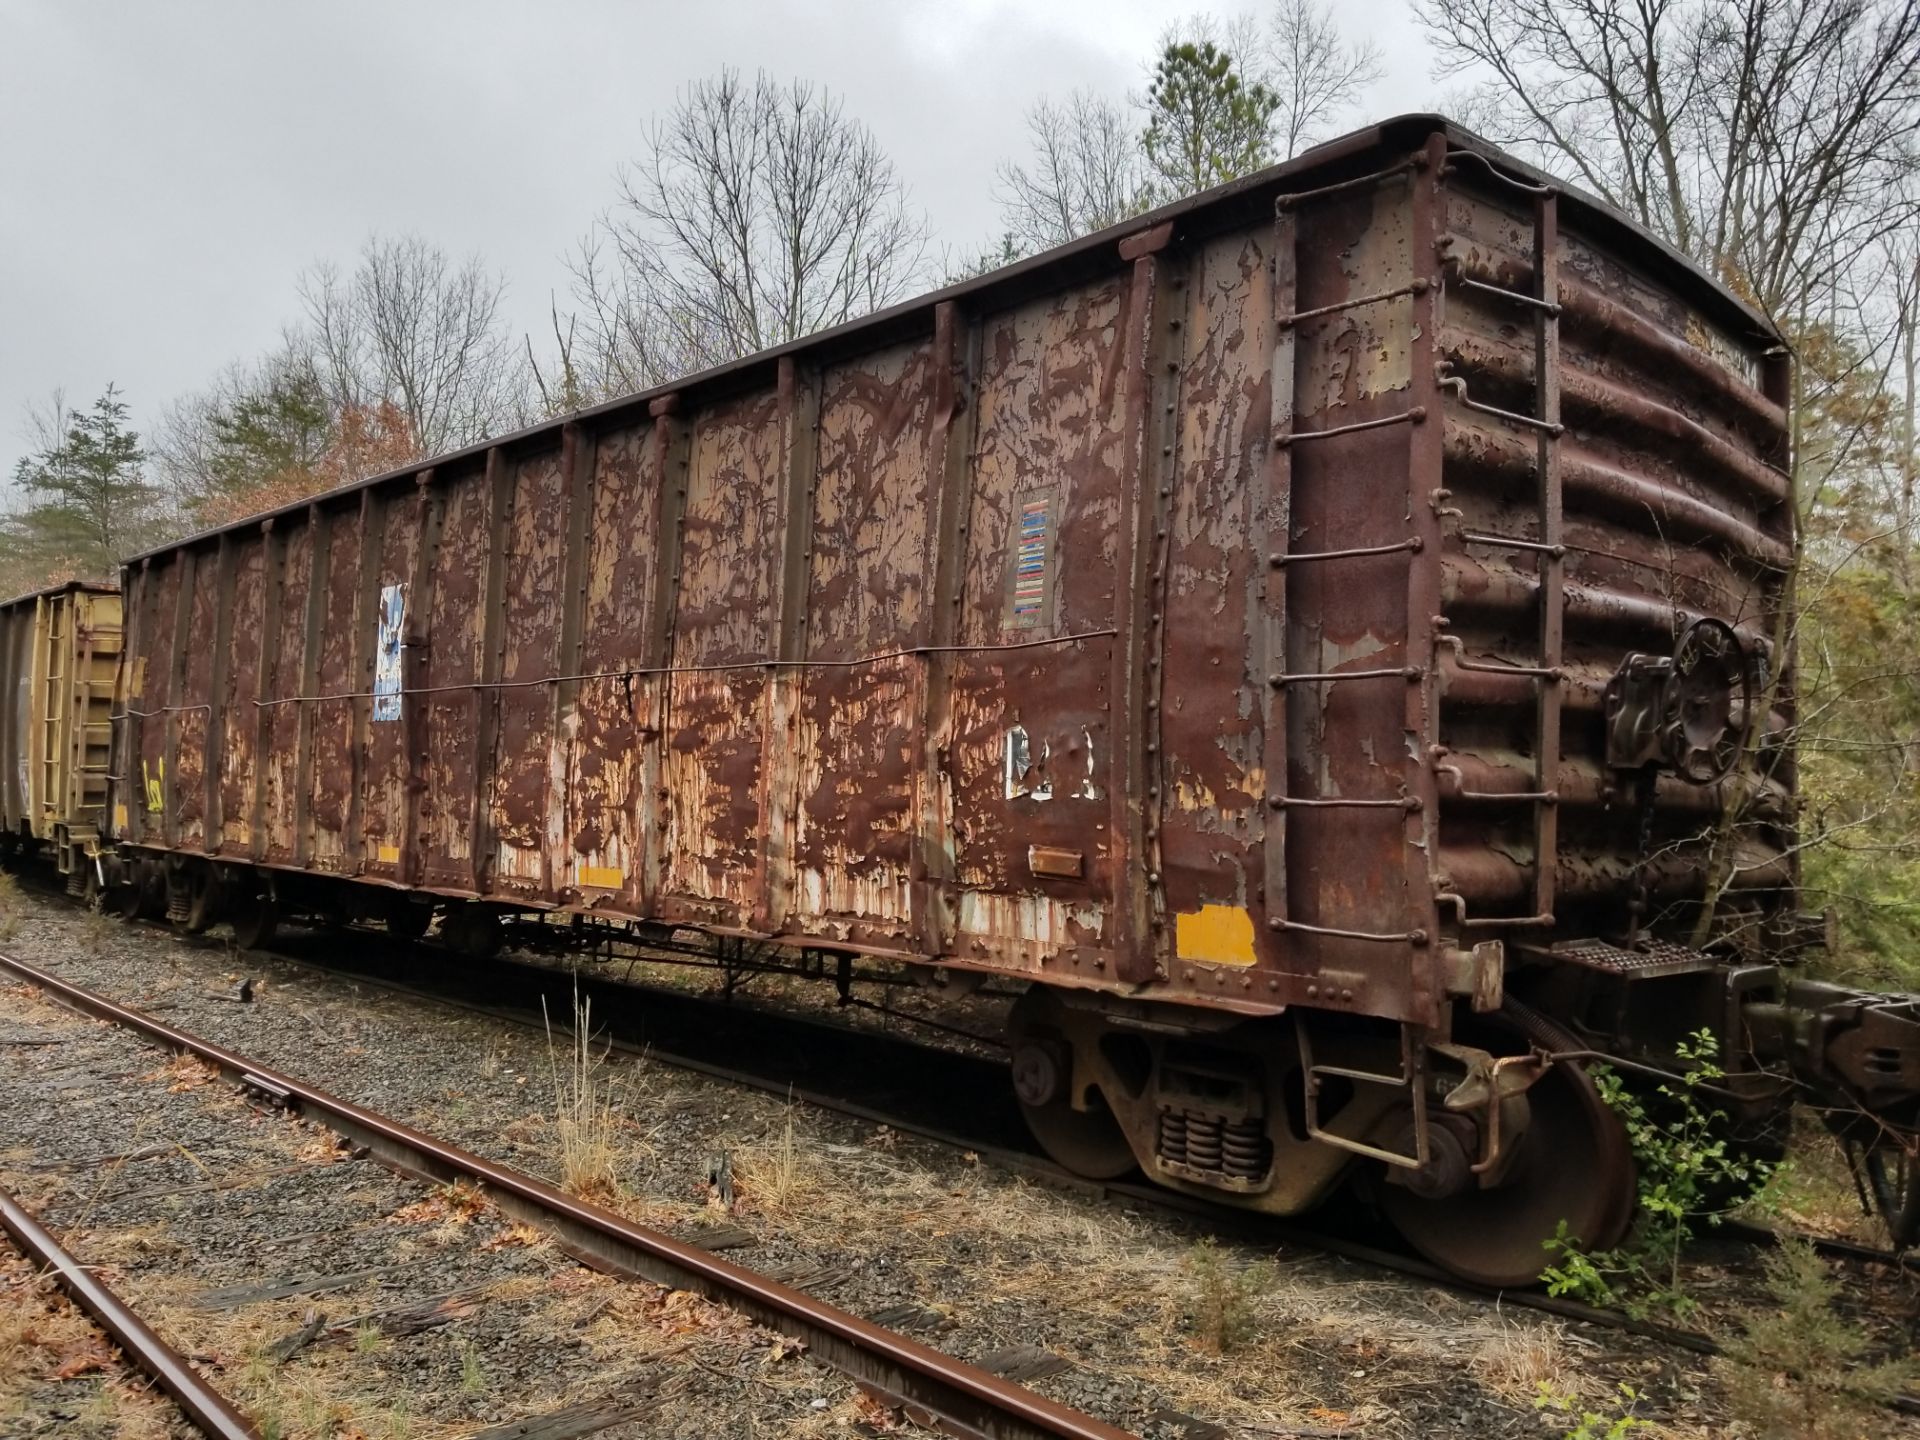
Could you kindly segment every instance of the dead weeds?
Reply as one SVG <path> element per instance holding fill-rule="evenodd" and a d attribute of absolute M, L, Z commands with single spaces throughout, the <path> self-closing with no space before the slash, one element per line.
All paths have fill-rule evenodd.
<path fill-rule="evenodd" d="M 611 1040 L 597 1044 L 593 1035 L 590 999 L 582 999 L 575 989 L 570 1029 L 564 1051 L 556 1043 L 551 1020 L 547 1019 L 548 1060 L 554 1100 L 553 1146 L 561 1183 L 570 1193 L 608 1205 L 620 1200 L 623 1192 L 622 1174 L 627 1158 L 625 1110 L 636 1097 L 634 1076 L 617 1074 L 610 1062 Z"/>

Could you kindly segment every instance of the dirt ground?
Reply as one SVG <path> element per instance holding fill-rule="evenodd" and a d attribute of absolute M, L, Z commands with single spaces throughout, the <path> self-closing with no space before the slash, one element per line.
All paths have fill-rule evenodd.
<path fill-rule="evenodd" d="M 1187 1222 L 1037 1185 L 940 1147 L 651 1062 L 632 1062 L 264 957 L 182 944 L 167 935 L 82 915 L 55 900 L 16 895 L 5 903 L 6 949 L 359 1102 L 614 1204 L 642 1221 L 688 1234 L 728 1225 L 742 1232 L 729 1256 L 972 1361 L 1023 1360 L 1033 1388 L 1147 1436 L 1547 1436 L 1572 1433 L 1589 1411 L 1601 1426 L 1629 1414 L 1651 1435 L 1731 1436 L 1724 1378 L 1694 1354 L 1476 1301 L 1309 1251 L 1218 1241 Z M 818 1433 L 871 1433 L 875 1421 L 809 1379 L 800 1421 Z M 435 1389 L 457 1388 L 459 1346 L 483 1343 L 486 1320 L 468 1316 L 431 1332 L 444 1350 Z M 565 1310 L 529 1321 L 595 1344 L 609 1315 L 632 1321 L 617 1298 L 583 1327 Z M 598 1351 L 648 1361 L 660 1348 L 629 1324 Z M 755 1387 L 801 1373 L 779 1361 L 752 1371 Z M 33 1000 L 24 991 L 0 992 L 0 1024 Z M 254 980 L 251 1005 L 214 999 L 244 977 Z M 295 1415 L 286 1434 L 348 1433 Z M 1876 1434 L 1920 1434 L 1910 1421 L 1888 1415 Z M 226 1371 L 244 1375 L 257 1352 L 241 1343 Z M 714 1175 L 730 1176 L 733 1205 L 722 1206 Z M 365 1434 L 425 1433 L 409 1422 Z M 392 1372 L 364 1393 L 391 1396 Z"/>

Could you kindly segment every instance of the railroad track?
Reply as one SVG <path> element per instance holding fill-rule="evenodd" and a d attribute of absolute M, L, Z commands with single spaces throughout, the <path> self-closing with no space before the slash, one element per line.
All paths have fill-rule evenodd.
<path fill-rule="evenodd" d="M 1083 1195 L 1175 1215 L 1250 1242 L 1312 1249 L 1455 1292 L 1643 1338 L 1705 1357 L 1721 1352 L 1712 1336 L 1533 1291 L 1498 1291 L 1466 1282 L 1407 1252 L 1311 1225 L 1214 1206 L 1143 1183 L 1089 1181 L 1066 1171 L 1025 1145 L 1025 1129 L 1010 1099 L 998 1111 L 979 1097 L 1010 1095 L 1002 1065 L 986 1058 L 785 1013 L 726 1003 L 525 960 L 444 956 L 434 948 L 366 932 L 344 962 L 335 946 L 325 961 L 304 953 L 292 935 L 270 952 L 274 959 L 317 973 L 350 976 L 360 984 L 531 1030 L 565 1029 L 578 992 L 610 1026 L 599 1038 L 624 1055 L 660 1062 L 972 1153 L 988 1164 Z M 1822 1252 L 1848 1261 L 1918 1269 L 1914 1257 L 1843 1241 L 1808 1237 Z M 838 1056 L 846 1083 L 816 1072 L 797 1079 L 795 1064 Z M 651 1028 L 641 1037 L 620 1028 L 641 999 Z M 1759 1227 L 1733 1227 L 1728 1238 L 1759 1244 L 1779 1238 Z M 967 1103 L 930 1116 L 923 1102 L 930 1096 L 967 1096 Z M 873 1104 L 874 1076 L 891 1075 L 889 1098 Z M 1920 1398 L 1897 1397 L 1889 1408 L 1920 1416 Z M 398 954 L 410 975 L 404 981 L 387 972 Z M 719 1056 L 758 1056 L 757 1068 Z"/>
<path fill-rule="evenodd" d="M 795 1015 L 732 1004 L 504 956 L 481 961 L 367 932 L 375 948 L 360 948 L 349 962 L 318 960 L 284 944 L 271 952 L 275 959 L 321 973 L 348 974 L 358 983 L 539 1032 L 573 1012 L 575 986 L 609 1027 L 603 1038 L 619 1053 L 661 1062 L 972 1153 L 999 1168 L 1094 1198 L 1177 1215 L 1253 1243 L 1286 1244 L 1340 1256 L 1350 1261 L 1512 1307 L 1634 1335 L 1707 1357 L 1721 1352 L 1710 1335 L 1535 1291 L 1501 1291 L 1467 1282 L 1408 1252 L 1321 1226 L 1212 1205 L 1145 1183 L 1090 1181 L 1065 1170 L 1029 1146 L 1002 1065 L 984 1058 Z M 1836 1259 L 1920 1271 L 1920 1257 L 1809 1235 L 1815 1249 Z M 1726 1238 L 1759 1245 L 1779 1239 L 1761 1226 L 1730 1226 Z M 410 980 L 381 972 L 394 953 L 404 953 Z M 648 1018 L 645 1034 L 623 1027 L 623 1018 L 643 1009 Z M 1920 1416 L 1920 1399 L 1900 1399 L 1892 1408 Z M 889 1077 L 881 1103 L 874 1103 L 876 1075 Z M 753 1067 L 723 1056 L 758 1056 Z M 943 1097 L 968 1097 L 962 1105 L 943 1104 Z"/>
<path fill-rule="evenodd" d="M 65 1250 L 38 1218 L 7 1191 L 0 1187 L 0 1226 L 32 1263 L 54 1277 L 65 1293 L 112 1337 L 130 1363 L 153 1380 L 176 1402 L 187 1419 L 211 1440 L 260 1440 L 257 1427 L 171 1347 L 115 1292 Z"/>
<path fill-rule="evenodd" d="M 326 1128 L 355 1150 L 402 1176 L 434 1185 L 466 1184 L 504 1214 L 548 1233 L 565 1253 L 603 1273 L 694 1292 L 806 1345 L 809 1354 L 921 1424 L 953 1435 L 1012 1440 L 1118 1440 L 1125 1432 L 1011 1382 L 653 1228 L 645 1226 L 345 1100 L 11 956 L 0 954 L 0 972 L 27 982 L 55 1001 L 209 1065 L 256 1100 L 278 1106 Z M 252 1434 L 209 1429 L 208 1434 Z"/>

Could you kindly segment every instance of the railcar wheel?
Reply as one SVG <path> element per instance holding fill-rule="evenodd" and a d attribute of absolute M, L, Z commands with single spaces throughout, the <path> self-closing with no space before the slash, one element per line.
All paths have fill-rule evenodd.
<path fill-rule="evenodd" d="M 1443 1198 L 1428 1199 L 1401 1185 L 1382 1186 L 1382 1208 L 1404 1238 L 1426 1257 L 1459 1277 L 1491 1287 L 1518 1288 L 1534 1285 L 1553 1258 L 1544 1247 L 1563 1221 L 1574 1242 L 1589 1252 L 1612 1248 L 1625 1236 L 1636 1202 L 1636 1175 L 1626 1131 L 1583 1068 L 1564 1061 L 1554 1065 L 1526 1092 L 1531 1118 L 1504 1183 L 1492 1189 L 1469 1188 Z M 1505 1015 L 1497 1027 L 1477 1020 L 1469 1039 L 1498 1053 L 1521 1053 L 1527 1036 Z M 1569 1040 L 1552 1048 L 1576 1048 Z"/>
<path fill-rule="evenodd" d="M 400 896 L 389 901 L 384 913 L 385 924 L 389 933 L 398 938 L 416 942 L 424 938 L 432 922 L 434 911 L 432 904 L 421 904 Z"/>
<path fill-rule="evenodd" d="M 441 937 L 447 948 L 461 955 L 477 959 L 489 959 L 499 952 L 502 942 L 502 929 L 498 916 L 490 909 L 470 903 L 453 905 L 442 924 Z"/>
<path fill-rule="evenodd" d="M 278 915 L 276 904 L 265 883 L 256 876 L 243 880 L 231 895 L 227 909 L 236 944 L 242 949 L 255 950 L 264 948 L 271 943 L 277 928 Z"/>
<path fill-rule="evenodd" d="M 166 881 L 167 918 L 184 933 L 197 935 L 205 932 L 219 919 L 220 899 L 218 879 L 209 865 L 188 861 L 169 865 Z"/>
<path fill-rule="evenodd" d="M 120 880 L 115 891 L 120 917 L 127 921 L 156 920 L 164 917 L 167 909 L 166 888 L 153 863 L 139 859 L 129 859 L 123 863 Z"/>
<path fill-rule="evenodd" d="M 1134 1170 L 1138 1162 L 1120 1124 L 1112 1114 L 1098 1088 L 1087 1087 L 1081 1110 L 1072 1104 L 1075 1079 L 1072 1047 L 1061 1030 L 1048 1022 L 1054 1000 L 1043 990 L 1033 989 L 1016 1002 L 1009 1022 L 1015 1095 L 1029 1129 L 1047 1155 L 1066 1170 L 1087 1179 L 1110 1181 Z"/>

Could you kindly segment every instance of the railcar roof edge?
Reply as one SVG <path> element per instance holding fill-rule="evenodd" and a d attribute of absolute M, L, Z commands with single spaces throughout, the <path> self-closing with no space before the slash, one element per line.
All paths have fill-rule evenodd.
<path fill-rule="evenodd" d="M 997 309 L 1112 265 L 1116 242 L 1172 220 L 1180 236 L 1204 236 L 1258 213 L 1281 193 L 1316 187 L 1291 183 L 1310 176 L 1321 184 L 1363 172 L 1364 163 L 1411 151 L 1436 132 L 1445 135 L 1451 147 L 1474 152 L 1517 180 L 1553 186 L 1601 238 L 1688 297 L 1716 309 L 1718 321 L 1776 345 L 1786 342 L 1770 319 L 1675 248 L 1624 213 L 1558 177 L 1524 162 L 1478 134 L 1435 112 L 1411 112 L 1328 141 L 1288 161 L 1134 217 L 1011 265 L 925 293 L 884 309 L 658 386 L 616 398 L 421 460 L 136 553 L 120 563 L 124 568 L 379 486 L 483 456 L 491 448 L 527 448 L 542 439 L 557 443 L 561 428 L 628 414 L 666 396 L 719 391 L 784 357 L 819 351 L 821 361 L 925 332 L 935 307 L 948 301 L 985 300 L 982 309 Z"/>
<path fill-rule="evenodd" d="M 15 605 L 44 597 L 77 592 L 100 594 L 117 594 L 120 587 L 112 581 L 77 578 L 21 592 L 0 600 L 0 609 L 10 608 Z M 174 548 L 168 545 L 160 549 Z"/>

